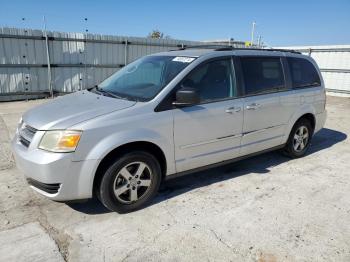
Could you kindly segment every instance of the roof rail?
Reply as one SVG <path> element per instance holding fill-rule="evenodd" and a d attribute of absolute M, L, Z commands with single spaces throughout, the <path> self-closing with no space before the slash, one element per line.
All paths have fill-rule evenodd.
<path fill-rule="evenodd" d="M 213 50 L 218 49 L 224 47 L 232 47 L 230 46 L 216 44 L 212 44 L 210 45 L 195 45 L 191 46 L 183 45 L 177 45 L 178 48 L 179 46 L 179 48 L 175 50 L 170 50 L 173 51 L 183 50 L 190 49 L 215 49 Z"/>
<path fill-rule="evenodd" d="M 301 54 L 302 53 L 294 50 L 288 49 L 283 49 L 265 48 L 239 48 L 228 46 L 226 47 L 225 47 L 214 49 L 214 51 L 221 51 L 238 50 L 246 50 L 263 51 L 272 51 L 287 52 L 299 54 Z"/>
<path fill-rule="evenodd" d="M 169 51 L 174 51 L 190 49 L 212 49 L 215 51 L 221 51 L 240 50 L 245 50 L 264 51 L 273 51 L 288 52 L 293 53 L 300 54 L 302 53 L 294 50 L 286 49 L 262 48 L 252 48 L 248 47 L 246 48 L 238 47 L 234 47 L 230 45 L 217 45 L 213 44 L 211 45 L 200 45 L 190 46 L 182 45 L 178 45 L 179 48 L 175 50 L 171 50 Z"/>

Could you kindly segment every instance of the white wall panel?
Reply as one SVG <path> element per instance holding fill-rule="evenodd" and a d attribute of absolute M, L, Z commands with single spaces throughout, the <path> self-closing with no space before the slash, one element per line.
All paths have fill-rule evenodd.
<path fill-rule="evenodd" d="M 333 45 L 329 46 L 301 46 L 279 47 L 275 48 L 280 48 L 291 49 L 299 51 L 306 55 L 310 55 L 317 63 L 320 69 L 323 78 L 325 83 L 326 89 L 339 92 L 350 93 L 350 45 Z"/>

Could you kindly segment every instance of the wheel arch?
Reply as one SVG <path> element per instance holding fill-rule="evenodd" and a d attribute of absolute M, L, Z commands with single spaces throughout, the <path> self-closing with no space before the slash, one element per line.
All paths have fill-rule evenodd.
<path fill-rule="evenodd" d="M 314 111 L 309 108 L 295 114 L 294 115 L 290 120 L 285 130 L 285 133 L 283 139 L 283 143 L 286 143 L 292 130 L 296 123 L 302 119 L 306 119 L 310 122 L 313 129 L 312 131 L 314 132 L 316 125 L 316 117 Z"/>
<path fill-rule="evenodd" d="M 139 150 L 147 152 L 151 154 L 158 159 L 161 168 L 162 176 L 162 180 L 166 176 L 167 168 L 167 164 L 166 157 L 162 149 L 157 145 L 151 142 L 145 141 L 133 141 L 135 142 L 130 142 L 119 146 L 110 151 L 99 163 L 94 176 L 93 183 L 93 193 L 95 194 L 95 190 L 98 186 L 101 179 L 103 175 L 106 170 L 115 159 L 119 157 L 128 152 L 133 151 Z"/>
<path fill-rule="evenodd" d="M 316 123 L 316 119 L 314 114 L 310 113 L 305 113 L 307 114 L 304 114 L 298 118 L 295 122 L 293 126 L 293 128 L 295 124 L 302 119 L 305 119 L 309 121 L 312 127 L 312 133 L 315 129 Z"/>

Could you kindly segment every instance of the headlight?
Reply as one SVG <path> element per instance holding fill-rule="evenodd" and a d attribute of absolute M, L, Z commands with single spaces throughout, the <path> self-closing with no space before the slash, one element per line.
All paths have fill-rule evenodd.
<path fill-rule="evenodd" d="M 53 152 L 64 152 L 62 153 L 74 152 L 77 146 L 80 139 L 82 133 L 81 131 L 65 130 L 55 130 L 51 131 L 46 131 L 40 142 L 39 147 L 41 149 Z"/>

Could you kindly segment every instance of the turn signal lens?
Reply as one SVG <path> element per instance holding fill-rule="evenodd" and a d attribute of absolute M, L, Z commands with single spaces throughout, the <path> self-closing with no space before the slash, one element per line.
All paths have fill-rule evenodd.
<path fill-rule="evenodd" d="M 77 145 L 80 139 L 80 134 L 73 134 L 69 135 L 64 135 L 61 139 L 58 144 L 59 147 L 64 148 L 75 148 Z"/>

